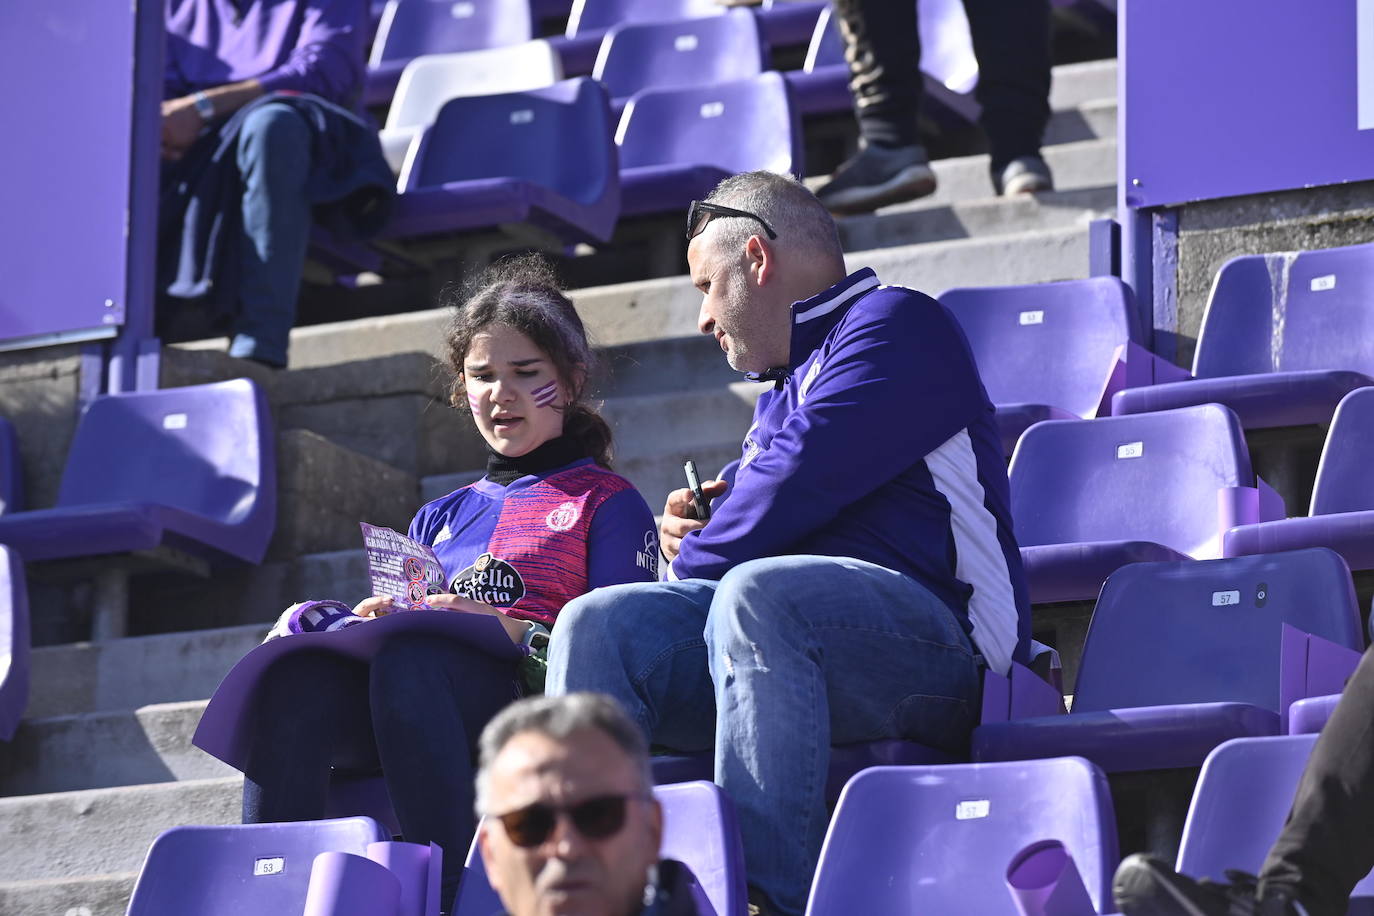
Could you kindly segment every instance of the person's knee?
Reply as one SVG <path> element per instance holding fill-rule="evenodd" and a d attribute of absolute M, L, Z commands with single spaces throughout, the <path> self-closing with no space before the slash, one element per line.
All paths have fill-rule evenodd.
<path fill-rule="evenodd" d="M 311 139 L 310 129 L 303 117 L 290 106 L 279 104 L 265 104 L 248 113 L 240 129 L 237 142 L 237 163 L 246 174 L 261 166 L 263 176 L 273 182 L 290 179 L 302 180 L 310 159 Z"/>
<path fill-rule="evenodd" d="M 707 622 L 707 637 L 715 644 L 742 639 L 754 644 L 784 630 L 795 629 L 800 622 L 793 619 L 799 583 L 795 574 L 796 558 L 778 557 L 751 561 L 732 568 L 721 580 L 712 603 Z"/>
<path fill-rule="evenodd" d="M 450 648 L 444 641 L 417 634 L 398 634 L 385 642 L 374 655 L 371 664 L 371 681 L 373 690 L 394 691 L 402 684 L 419 684 L 424 690 L 432 687 L 435 682 L 449 677 L 456 663 Z"/>

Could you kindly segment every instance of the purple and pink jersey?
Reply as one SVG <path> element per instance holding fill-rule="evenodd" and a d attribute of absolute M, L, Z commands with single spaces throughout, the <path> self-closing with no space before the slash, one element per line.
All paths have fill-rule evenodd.
<path fill-rule="evenodd" d="M 409 536 L 430 546 L 444 566 L 452 592 L 508 611 L 510 616 L 551 625 L 565 603 L 599 586 L 657 579 L 658 541 L 652 514 L 644 500 L 628 481 L 587 458 L 545 473 L 524 476 L 504 487 L 485 478 L 422 506 L 410 525 Z"/>

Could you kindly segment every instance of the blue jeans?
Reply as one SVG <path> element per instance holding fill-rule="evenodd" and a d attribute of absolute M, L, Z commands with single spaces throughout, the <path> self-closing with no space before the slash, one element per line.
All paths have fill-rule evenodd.
<path fill-rule="evenodd" d="M 266 104 L 249 114 L 238 137 L 237 164 L 243 179 L 242 216 L 244 239 L 241 248 L 240 307 L 229 352 L 232 356 L 250 358 L 276 366 L 286 366 L 289 332 L 293 328 L 312 216 L 305 188 L 311 169 L 312 132 L 300 114 L 284 104 Z"/>
<path fill-rule="evenodd" d="M 980 664 L 954 612 L 908 576 L 859 560 L 816 556 L 791 556 L 756 560 L 736 567 L 718 582 L 703 580 L 622 585 L 598 589 L 569 603 L 561 613 L 551 646 L 547 688 L 549 694 L 592 689 L 617 697 L 655 743 L 687 752 L 715 747 L 715 778 L 737 806 L 749 879 L 780 913 L 802 913 L 828 822 L 824 793 L 831 746 L 897 736 L 953 751 L 964 749 L 977 716 Z"/>

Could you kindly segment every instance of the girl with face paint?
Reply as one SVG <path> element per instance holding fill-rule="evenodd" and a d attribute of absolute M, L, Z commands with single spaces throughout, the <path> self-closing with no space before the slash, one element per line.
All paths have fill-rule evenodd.
<path fill-rule="evenodd" d="M 593 355 L 581 320 L 542 260 L 524 257 L 499 264 L 460 299 L 446 339 L 447 363 L 453 375 L 450 403 L 469 416 L 489 450 L 485 477 L 420 508 L 408 533 L 433 549 L 447 572 L 448 594 L 428 596 L 427 604 L 456 612 L 495 616 L 514 642 L 541 647 L 565 602 L 599 586 L 657 579 L 658 547 L 652 512 L 630 483 L 611 471 L 611 429 L 585 399 Z M 254 751 L 245 769 L 244 822 L 322 818 L 332 762 L 339 756 L 378 760 L 406 842 L 437 843 L 445 849 L 442 909 L 449 912 L 473 831 L 473 752 L 485 723 L 517 694 L 543 688 L 538 659 L 519 668 L 457 641 L 395 637 L 367 664 L 319 653 L 291 655 L 269 669 L 259 695 L 269 698 L 254 711 Z M 370 709 L 374 742 L 368 748 L 341 748 L 342 717 L 355 715 Z M 388 596 L 366 599 L 353 610 L 360 618 L 400 611 Z M 293 696 L 332 697 L 334 701 L 299 707 L 279 699 Z"/>

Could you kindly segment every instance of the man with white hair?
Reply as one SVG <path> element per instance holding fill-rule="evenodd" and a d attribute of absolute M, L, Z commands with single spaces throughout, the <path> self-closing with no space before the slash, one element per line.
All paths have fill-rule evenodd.
<path fill-rule="evenodd" d="M 618 698 L 654 743 L 686 752 L 715 747 L 715 777 L 737 806 L 753 900 L 767 912 L 801 914 L 826 828 L 825 790 L 831 745 L 903 737 L 950 752 L 963 752 L 977 718 L 983 666 L 1004 674 L 1029 646 L 1029 603 L 1008 507 L 1008 484 L 993 412 L 966 341 L 951 315 L 933 299 L 903 287 L 882 286 L 869 268 L 847 275 L 833 220 L 811 193 L 790 177 L 754 171 L 728 179 L 690 210 L 688 259 L 693 283 L 703 294 L 698 328 L 718 341 L 732 367 L 772 386 L 760 398 L 738 462 L 705 491 L 717 500 L 708 523 L 696 519 L 688 489 L 669 494 L 659 537 L 671 581 L 600 588 L 566 605 L 551 644 L 548 691 L 597 690 Z"/>
<path fill-rule="evenodd" d="M 512 916 L 696 916 L 687 868 L 672 860 L 657 861 L 663 826 L 661 808 L 652 793 L 647 746 L 640 730 L 611 698 L 584 693 L 558 697 L 530 698 L 511 705 L 490 722 L 481 736 L 476 805 L 485 818 L 477 840 L 489 881 Z"/>

